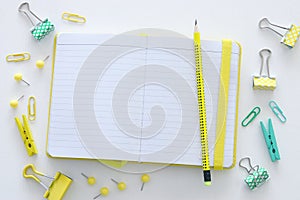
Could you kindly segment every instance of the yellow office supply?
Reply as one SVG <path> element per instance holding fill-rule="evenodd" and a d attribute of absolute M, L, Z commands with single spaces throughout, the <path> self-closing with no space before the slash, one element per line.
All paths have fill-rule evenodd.
<path fill-rule="evenodd" d="M 36 63 L 36 67 L 40 69 L 42 69 L 44 67 L 45 63 L 45 62 L 50 56 L 49 55 L 42 60 L 37 60 Z"/>
<path fill-rule="evenodd" d="M 68 189 L 71 183 L 72 183 L 72 179 L 65 175 L 60 172 L 57 172 L 54 178 L 48 176 L 36 170 L 34 165 L 33 164 L 29 164 L 24 167 L 23 174 L 24 178 L 31 178 L 38 182 L 41 185 L 46 189 L 46 191 L 43 196 L 45 198 L 49 200 L 61 200 Z M 49 187 L 48 187 L 35 175 L 43 176 L 44 177 L 51 179 L 52 181 Z M 32 174 L 27 174 L 27 172 L 30 169 L 37 175 Z"/>
<path fill-rule="evenodd" d="M 83 16 L 77 14 L 66 12 L 65 11 L 62 15 L 62 19 L 73 22 L 80 23 L 84 23 L 86 22 L 86 18 Z"/>
<path fill-rule="evenodd" d="M 29 83 L 23 79 L 23 75 L 21 73 L 17 73 L 15 74 L 14 75 L 14 79 L 19 82 L 20 81 L 22 81 L 29 86 L 30 86 L 30 83 Z"/>
<path fill-rule="evenodd" d="M 143 174 L 141 177 L 142 184 L 141 188 L 141 192 L 142 190 L 143 192 L 144 184 L 150 181 L 150 176 L 147 174 Z"/>
<path fill-rule="evenodd" d="M 6 57 L 6 61 L 9 62 L 16 62 L 25 61 L 30 59 L 30 53 L 26 52 L 22 53 L 20 53 L 8 54 Z"/>
<path fill-rule="evenodd" d="M 281 43 L 285 45 L 290 48 L 293 48 L 295 45 L 300 35 L 300 27 L 293 24 L 289 28 L 277 25 L 270 22 L 267 18 L 262 18 L 259 23 L 259 27 L 262 29 L 268 29 L 272 31 L 278 35 L 282 37 Z M 273 27 L 286 30 L 284 34 L 279 32 L 272 28 Z"/>
<path fill-rule="evenodd" d="M 207 136 L 206 111 L 205 101 L 204 90 L 204 83 L 202 65 L 201 47 L 200 38 L 200 34 L 198 30 L 197 21 L 198 20 L 195 21 L 194 38 L 195 62 L 196 68 L 197 92 L 198 100 L 198 105 L 200 129 L 201 140 L 202 150 L 202 159 L 204 178 L 205 185 L 210 185 L 211 183 L 210 165 L 209 162 L 208 139 Z"/>
<path fill-rule="evenodd" d="M 270 49 L 263 49 L 259 51 L 259 54 L 261 58 L 261 63 L 260 72 L 259 76 L 254 76 L 253 79 L 253 89 L 268 90 L 274 90 L 276 87 L 276 78 L 270 76 L 269 67 L 269 60 L 272 53 Z M 263 68 L 264 66 L 264 62 L 266 62 L 267 73 L 267 77 L 266 75 L 262 75 Z"/>
<path fill-rule="evenodd" d="M 96 179 L 93 177 L 89 177 L 83 173 L 80 174 L 86 178 L 89 185 L 94 185 L 96 183 Z"/>
<path fill-rule="evenodd" d="M 100 194 L 99 194 L 92 199 L 94 199 L 98 198 L 100 196 L 107 196 L 109 193 L 109 189 L 106 187 L 102 187 L 100 190 Z"/>
<path fill-rule="evenodd" d="M 28 100 L 28 118 L 30 121 L 34 121 L 36 118 L 36 98 L 34 96 L 30 96 Z"/>
<path fill-rule="evenodd" d="M 38 153 L 38 151 L 35 144 L 34 140 L 32 136 L 31 130 L 29 124 L 25 115 L 22 115 L 23 123 L 23 125 L 17 116 L 15 119 L 18 129 L 20 133 L 26 149 L 29 156 L 31 156 Z"/>
<path fill-rule="evenodd" d="M 115 180 L 111 178 L 112 181 L 117 184 L 118 189 L 121 191 L 125 190 L 127 186 L 126 185 L 124 182 L 118 182 Z"/>
<path fill-rule="evenodd" d="M 13 108 L 17 108 L 18 106 L 19 99 L 20 100 L 25 96 L 23 95 L 17 99 L 14 99 L 10 101 L 10 106 Z"/>

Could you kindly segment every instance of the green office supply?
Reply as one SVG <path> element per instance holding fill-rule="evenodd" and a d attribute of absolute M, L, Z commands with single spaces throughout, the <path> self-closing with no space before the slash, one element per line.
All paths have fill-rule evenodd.
<path fill-rule="evenodd" d="M 269 103 L 269 106 L 278 119 L 283 123 L 285 123 L 287 119 L 286 119 L 285 115 L 284 115 L 282 110 L 281 109 L 277 104 L 275 101 L 271 100 Z"/>
<path fill-rule="evenodd" d="M 260 107 L 256 106 L 258 107 L 254 107 L 250 112 L 243 120 L 241 124 L 244 128 L 245 127 L 247 126 L 257 117 L 261 110 Z"/>

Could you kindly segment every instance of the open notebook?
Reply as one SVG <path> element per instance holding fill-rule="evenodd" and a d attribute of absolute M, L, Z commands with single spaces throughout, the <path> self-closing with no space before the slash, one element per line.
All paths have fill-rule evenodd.
<path fill-rule="evenodd" d="M 146 29 L 117 35 L 61 33 L 55 37 L 53 66 L 52 85 L 50 97 L 47 147 L 47 153 L 52 157 L 137 161 L 138 162 L 166 163 L 202 166 L 196 87 L 193 40 L 173 32 L 162 30 L 156 31 Z M 224 48 L 221 41 L 202 41 L 202 51 L 204 72 L 210 163 L 214 167 L 215 153 L 215 147 L 218 141 L 223 144 L 223 150 L 217 156 L 224 158 L 220 167 L 228 168 L 233 166 L 235 162 L 236 132 L 239 76 L 240 48 L 237 43 L 231 42 L 230 52 L 225 53 L 230 60 L 229 88 L 224 90 L 220 76 L 222 60 L 222 48 L 224 54 Z M 220 91 L 226 91 L 228 98 L 227 109 L 218 109 Z M 226 128 L 224 137 L 219 137 L 217 133 L 217 123 L 222 123 Z M 224 120 L 217 122 L 219 112 L 226 112 Z"/>

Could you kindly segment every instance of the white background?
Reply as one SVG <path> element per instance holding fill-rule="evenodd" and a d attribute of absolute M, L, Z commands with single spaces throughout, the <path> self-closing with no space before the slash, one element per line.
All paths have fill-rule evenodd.
<path fill-rule="evenodd" d="M 74 181 L 64 199 L 74 200 L 85 199 L 92 199 L 99 191 L 100 187 L 105 186 L 109 187 L 112 193 L 104 199 L 252 199 L 299 199 L 299 164 L 300 142 L 299 103 L 300 91 L 298 86 L 300 73 L 300 44 L 291 50 L 281 44 L 278 36 L 266 30 L 259 30 L 257 24 L 262 17 L 268 17 L 271 21 L 288 27 L 291 22 L 300 25 L 299 1 L 294 0 L 286 1 L 272 0 L 260 1 L 256 0 L 250 1 L 228 0 L 219 2 L 214 0 L 206 1 L 159 0 L 143 1 L 132 0 L 122 1 L 113 0 L 105 1 L 94 0 L 76 1 L 69 0 L 61 1 L 31 0 L 31 10 L 42 18 L 49 17 L 56 27 L 56 32 L 105 33 L 119 34 L 126 31 L 143 28 L 158 28 L 169 29 L 183 34 L 192 38 L 194 19 L 198 19 L 200 31 L 203 39 L 216 39 L 229 38 L 239 41 L 243 47 L 240 90 L 238 135 L 237 144 L 237 163 L 242 157 L 250 156 L 254 165 L 258 164 L 268 169 L 271 179 L 256 191 L 250 191 L 243 181 L 247 172 L 237 166 L 230 170 L 212 172 L 213 184 L 209 187 L 203 186 L 202 169 L 185 167 L 169 167 L 151 174 L 151 181 L 146 184 L 143 192 L 139 191 L 141 183 L 139 174 L 122 173 L 108 168 L 95 161 L 79 160 L 68 160 L 52 159 L 47 157 L 45 151 L 51 69 L 51 60 L 47 61 L 45 67 L 41 70 L 35 67 L 35 61 L 52 54 L 54 34 L 40 42 L 36 42 L 29 33 L 31 24 L 23 15 L 17 12 L 17 8 L 21 1 L 3 1 L 0 10 L 1 15 L 0 46 L 1 65 L 0 70 L 1 81 L 0 106 L 1 148 L 0 146 L 1 170 L 0 184 L 1 188 L 1 199 L 42 199 L 44 189 L 33 181 L 22 177 L 22 171 L 24 166 L 29 163 L 34 163 L 39 170 L 53 176 L 56 171 L 60 170 L 72 177 Z M 30 95 L 35 95 L 37 99 L 37 120 L 30 125 L 39 151 L 38 156 L 28 157 L 13 118 L 27 112 L 27 100 Z M 270 74 L 276 76 L 278 85 L 275 91 L 252 91 L 252 75 L 259 73 L 260 61 L 258 51 L 264 47 L 269 47 L 273 52 L 270 62 Z M 281 160 L 275 163 L 271 162 L 259 124 L 260 119 L 266 123 L 269 117 L 273 118 L 273 123 L 281 156 Z M 284 124 L 280 123 L 266 104 L 272 99 L 278 102 L 289 120 Z M 22 52 L 27 51 L 31 53 L 32 57 L 30 61 L 18 63 L 6 63 L 5 56 L 10 53 Z M 66 22 L 61 19 L 61 14 L 66 11 L 77 13 L 87 17 L 87 23 L 83 25 Z M 240 125 L 241 121 L 254 106 L 261 106 L 262 112 L 252 124 L 245 128 Z M 128 189 L 122 192 L 118 191 L 115 184 L 110 181 L 110 177 L 127 182 Z M 80 173 L 93 174 L 97 179 L 97 184 L 90 187 Z M 12 76 L 17 72 L 21 72 L 24 79 L 31 83 L 30 87 L 15 81 Z M 10 108 L 9 101 L 24 94 L 25 98 L 19 102 L 19 107 L 15 109 Z"/>

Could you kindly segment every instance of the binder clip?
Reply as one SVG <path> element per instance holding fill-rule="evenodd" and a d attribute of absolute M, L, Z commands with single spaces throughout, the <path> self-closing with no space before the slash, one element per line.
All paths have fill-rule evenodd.
<path fill-rule="evenodd" d="M 272 162 L 277 161 L 275 160 L 280 160 L 280 156 L 276 140 L 274 133 L 273 124 L 272 126 L 272 121 L 269 117 L 268 122 L 268 129 L 269 129 L 268 131 L 261 120 L 260 123 L 261 127 L 265 140 Z"/>
<path fill-rule="evenodd" d="M 277 25 L 270 22 L 267 18 L 264 18 L 260 20 L 259 24 L 259 28 L 264 29 L 268 29 L 272 31 L 278 35 L 282 37 L 281 42 L 283 44 L 290 48 L 293 48 L 298 39 L 300 35 L 300 27 L 296 26 L 297 25 L 292 24 L 289 28 Z M 287 31 L 283 34 L 273 29 L 272 27 L 274 27 L 286 30 Z"/>
<path fill-rule="evenodd" d="M 46 191 L 43 196 L 45 198 L 49 200 L 61 200 L 68 189 L 71 183 L 72 183 L 72 179 L 65 175 L 60 172 L 57 172 L 54 178 L 48 176 L 36 170 L 34 165 L 33 164 L 29 164 L 25 166 L 23 170 L 23 174 L 24 178 L 31 178 L 38 182 L 41 185 L 46 189 Z M 49 187 L 46 186 L 36 175 L 32 174 L 27 174 L 27 171 L 30 169 L 36 174 L 40 176 L 43 176 L 52 180 L 52 181 Z"/>
<path fill-rule="evenodd" d="M 22 117 L 24 125 L 22 125 L 22 124 L 18 117 L 15 117 L 15 120 L 19 131 L 24 142 L 25 147 L 29 156 L 31 156 L 38 153 L 38 151 L 37 149 L 34 141 L 32 135 L 28 121 L 25 115 L 22 115 Z"/>
<path fill-rule="evenodd" d="M 29 3 L 27 2 L 25 2 L 21 4 L 18 9 L 19 12 L 23 12 L 25 15 L 29 20 L 34 27 L 31 29 L 31 33 L 35 39 L 39 41 L 44 38 L 44 37 L 50 33 L 55 29 L 53 24 L 47 19 L 46 19 L 43 21 L 36 15 L 30 10 Z M 36 25 L 32 19 L 31 19 L 30 15 L 35 18 L 38 22 Z"/>
<path fill-rule="evenodd" d="M 276 78 L 274 77 L 270 77 L 269 66 L 269 60 L 272 53 L 270 49 L 263 49 L 259 51 L 259 54 L 261 58 L 260 76 L 254 76 L 253 79 L 253 89 L 268 90 L 274 90 L 276 87 Z M 267 76 L 262 74 L 264 64 L 264 60 L 266 60 L 267 74 Z M 264 59 L 264 54 L 266 54 L 266 59 Z"/>
<path fill-rule="evenodd" d="M 246 158 L 242 158 L 239 163 L 239 166 L 243 168 L 247 171 L 248 175 L 244 180 L 245 182 L 248 186 L 250 190 L 253 190 L 262 185 L 269 179 L 269 175 L 266 169 L 262 167 L 259 167 L 259 165 L 255 165 L 254 168 L 251 164 L 251 162 L 249 157 L 244 157 Z M 242 163 L 243 161 L 248 161 L 249 169 L 246 166 L 242 165 Z"/>

